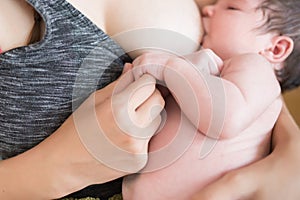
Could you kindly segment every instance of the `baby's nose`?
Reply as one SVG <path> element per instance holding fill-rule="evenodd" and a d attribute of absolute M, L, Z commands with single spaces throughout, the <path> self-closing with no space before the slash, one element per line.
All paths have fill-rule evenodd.
<path fill-rule="evenodd" d="M 211 17 L 214 13 L 214 5 L 206 5 L 208 6 L 204 6 L 202 9 L 202 13 L 201 11 L 203 17 Z"/>

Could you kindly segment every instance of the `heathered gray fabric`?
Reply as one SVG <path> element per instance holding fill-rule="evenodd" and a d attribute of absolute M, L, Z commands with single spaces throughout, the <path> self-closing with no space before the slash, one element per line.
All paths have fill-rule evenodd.
<path fill-rule="evenodd" d="M 44 39 L 38 43 L 24 47 L 17 48 L 0 55 L 0 157 L 7 158 L 21 153 L 31 148 L 43 140 L 58 128 L 72 112 L 72 106 L 76 107 L 92 92 L 96 89 L 101 88 L 117 78 L 120 75 L 125 59 L 129 59 L 124 53 L 122 49 L 77 10 L 64 0 L 28 0 L 43 17 L 46 22 L 46 33 Z"/>

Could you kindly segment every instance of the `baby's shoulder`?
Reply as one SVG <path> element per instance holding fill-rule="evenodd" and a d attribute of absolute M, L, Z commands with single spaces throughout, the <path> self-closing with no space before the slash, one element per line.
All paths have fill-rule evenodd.
<path fill-rule="evenodd" d="M 241 54 L 230 58 L 224 61 L 224 65 L 228 67 L 235 67 L 242 68 L 244 67 L 254 69 L 266 67 L 270 68 L 271 64 L 266 58 L 259 54 L 255 53 L 244 53 L 246 54 Z"/>

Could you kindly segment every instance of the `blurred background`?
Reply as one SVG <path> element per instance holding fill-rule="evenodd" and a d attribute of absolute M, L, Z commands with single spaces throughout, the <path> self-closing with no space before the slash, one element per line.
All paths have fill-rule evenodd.
<path fill-rule="evenodd" d="M 298 125 L 300 128 L 300 87 L 299 87 L 295 89 L 284 93 L 283 96 L 288 108 L 289 108 L 290 111 Z"/>

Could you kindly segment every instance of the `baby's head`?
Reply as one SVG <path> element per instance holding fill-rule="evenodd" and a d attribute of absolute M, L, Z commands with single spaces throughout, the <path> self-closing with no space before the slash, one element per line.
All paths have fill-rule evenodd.
<path fill-rule="evenodd" d="M 280 81 L 283 92 L 285 90 L 292 89 L 300 85 L 300 0 L 263 0 L 261 7 L 265 14 L 265 22 L 261 28 L 265 32 L 272 32 L 276 33 L 281 36 L 287 36 L 293 40 L 293 48 L 291 53 L 283 63 L 282 67 L 277 70 L 277 75 Z"/>
<path fill-rule="evenodd" d="M 203 47 L 212 49 L 215 52 L 223 59 L 227 59 L 231 57 L 245 53 L 259 53 L 271 62 L 278 73 L 278 78 L 282 85 L 283 90 L 300 85 L 300 77 L 299 46 L 300 24 L 300 0 L 246 0 L 242 1 L 228 0 L 218 0 L 216 4 L 204 7 L 202 11 L 203 21 L 205 32 L 203 40 Z"/>
<path fill-rule="evenodd" d="M 115 20 L 115 29 L 109 33 L 114 40 L 118 42 L 123 49 L 133 58 L 146 51 L 160 50 L 182 55 L 191 53 L 199 49 L 199 47 L 203 32 L 199 8 L 194 0 L 135 0 L 130 7 L 119 5 L 121 9 L 116 12 L 116 16 L 120 16 Z"/>

